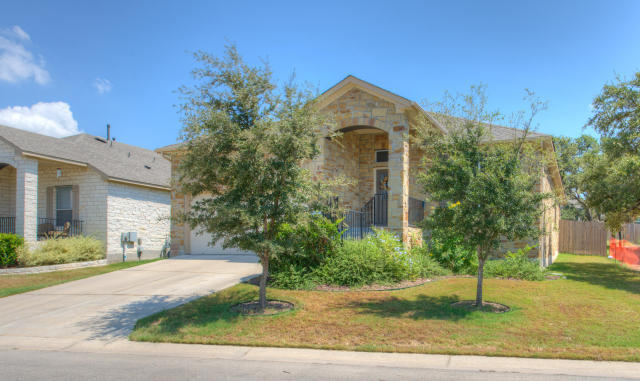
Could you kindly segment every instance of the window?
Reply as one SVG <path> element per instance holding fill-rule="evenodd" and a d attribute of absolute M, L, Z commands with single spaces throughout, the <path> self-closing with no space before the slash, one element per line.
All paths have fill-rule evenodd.
<path fill-rule="evenodd" d="M 388 150 L 379 150 L 375 152 L 375 161 L 378 163 L 384 162 L 388 162 L 388 156 L 389 158 Z"/>
<path fill-rule="evenodd" d="M 72 211 L 72 186 L 63 186 L 61 187 L 56 187 L 56 226 L 63 226 L 67 222 L 71 222 L 73 214 Z"/>

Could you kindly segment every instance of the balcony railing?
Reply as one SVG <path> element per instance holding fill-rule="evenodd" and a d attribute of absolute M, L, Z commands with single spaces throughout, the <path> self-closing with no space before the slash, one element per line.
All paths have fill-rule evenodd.
<path fill-rule="evenodd" d="M 15 217 L 0 217 L 0 233 L 5 234 L 15 234 Z"/>
<path fill-rule="evenodd" d="M 39 240 L 50 238 L 60 238 L 76 236 L 83 234 L 83 229 L 84 221 L 80 220 L 72 220 L 64 222 L 59 222 L 55 219 L 45 218 L 38 218 L 38 228 L 37 235 Z"/>

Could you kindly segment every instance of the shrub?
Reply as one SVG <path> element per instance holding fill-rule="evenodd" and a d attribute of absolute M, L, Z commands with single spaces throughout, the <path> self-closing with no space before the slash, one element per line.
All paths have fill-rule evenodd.
<path fill-rule="evenodd" d="M 95 238 L 78 236 L 78 237 L 51 239 L 41 241 L 34 250 L 24 250 L 18 258 L 20 265 L 25 266 L 38 266 L 97 260 L 105 258 L 105 251 L 103 243 Z"/>
<path fill-rule="evenodd" d="M 539 281 L 544 280 L 548 270 L 540 266 L 537 261 L 533 261 L 528 258 L 528 252 L 534 247 L 528 246 L 514 253 L 507 253 L 505 259 L 487 261 L 484 268 L 484 272 L 485 276 L 493 277 L 517 279 L 535 281 Z"/>
<path fill-rule="evenodd" d="M 375 283 L 393 283 L 401 281 L 444 274 L 446 271 L 428 256 L 425 250 L 416 250 L 406 251 L 398 237 L 389 232 L 381 230 L 374 230 L 374 234 L 361 241 L 346 240 L 336 251 L 334 256 L 328 258 L 324 264 L 314 271 L 314 277 L 317 282 L 334 285 L 353 286 L 360 286 Z"/>
<path fill-rule="evenodd" d="M 20 250 L 24 245 L 24 241 L 23 237 L 12 234 L 0 234 L 0 267 L 4 268 L 11 266 L 16 266 L 18 263 L 18 254 Z"/>
<path fill-rule="evenodd" d="M 338 228 L 340 221 L 333 222 L 317 213 L 312 215 L 304 222 L 296 226 L 285 224 L 278 233 L 276 241 L 281 249 L 271 260 L 270 264 L 271 284 L 276 287 L 290 289 L 309 288 L 311 272 L 323 263 L 326 258 L 333 255 L 337 247 L 342 244 L 340 238 L 341 234 Z"/>
<path fill-rule="evenodd" d="M 475 251 L 465 246 L 463 241 L 445 231 L 437 230 L 433 230 L 431 239 L 429 243 L 431 253 L 433 258 L 444 267 L 455 273 L 462 274 L 474 274 L 477 270 L 477 260 Z"/>

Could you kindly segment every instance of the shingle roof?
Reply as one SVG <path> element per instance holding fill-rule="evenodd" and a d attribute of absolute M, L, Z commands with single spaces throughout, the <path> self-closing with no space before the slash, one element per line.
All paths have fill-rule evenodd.
<path fill-rule="evenodd" d="M 486 140 L 499 141 L 508 141 L 523 137 L 524 131 L 520 129 L 492 124 L 481 123 L 486 126 L 488 133 L 492 136 Z M 440 122 L 440 127 L 444 128 L 445 130 L 452 127 L 460 127 L 469 120 L 463 118 L 455 117 L 447 115 L 428 112 L 433 118 Z M 534 139 L 547 137 L 551 137 L 551 135 L 540 133 L 533 131 L 529 131 L 527 135 L 527 139 Z"/>
<path fill-rule="evenodd" d="M 0 137 L 8 142 L 24 153 L 28 153 L 45 156 L 54 159 L 66 160 L 88 165 L 112 180 L 120 180 L 166 188 L 170 187 L 170 162 L 156 152 L 139 147 L 117 142 L 108 142 L 102 138 L 87 134 L 80 134 L 62 138 L 56 138 L 0 125 Z"/>

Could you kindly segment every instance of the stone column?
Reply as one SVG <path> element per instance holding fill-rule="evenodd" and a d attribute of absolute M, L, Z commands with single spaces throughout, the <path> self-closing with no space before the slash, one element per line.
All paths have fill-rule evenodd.
<path fill-rule="evenodd" d="M 15 224 L 16 230 L 16 234 L 23 236 L 26 242 L 37 242 L 37 210 L 38 202 L 37 198 L 38 184 L 38 160 L 23 157 L 16 161 L 16 219 Z"/>
<path fill-rule="evenodd" d="M 388 203 L 388 228 L 400 236 L 405 244 L 408 242 L 408 218 L 409 184 L 409 152 L 408 127 L 401 126 L 395 126 L 389 134 L 389 144 L 390 148 L 389 161 L 389 182 Z"/>

